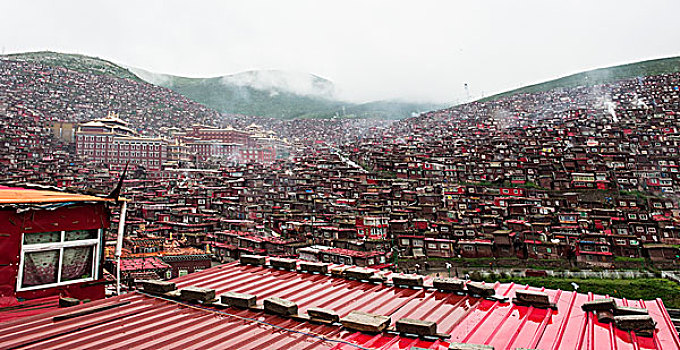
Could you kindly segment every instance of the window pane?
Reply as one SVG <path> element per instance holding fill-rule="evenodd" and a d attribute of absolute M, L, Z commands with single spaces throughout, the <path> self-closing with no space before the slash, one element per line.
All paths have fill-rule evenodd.
<path fill-rule="evenodd" d="M 32 252 L 25 254 L 24 259 L 23 274 L 22 287 L 27 287 L 58 282 L 57 281 L 57 267 L 59 260 L 59 250 L 52 250 L 48 251 Z"/>
<path fill-rule="evenodd" d="M 61 238 L 61 232 L 40 232 L 36 233 L 24 233 L 24 244 L 32 244 L 47 243 L 60 242 Z"/>
<path fill-rule="evenodd" d="M 62 275 L 61 277 L 62 281 L 78 280 L 92 277 L 93 250 L 94 246 L 86 246 L 82 247 L 64 248 L 64 256 L 62 260 Z"/>
<path fill-rule="evenodd" d="M 71 241 L 80 240 L 93 239 L 97 238 L 97 230 L 77 230 L 75 231 L 66 231 L 65 234 L 65 241 Z"/>

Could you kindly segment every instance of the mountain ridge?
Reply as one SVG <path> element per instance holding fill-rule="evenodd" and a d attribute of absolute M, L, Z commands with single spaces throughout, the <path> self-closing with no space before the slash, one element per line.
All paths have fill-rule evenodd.
<path fill-rule="evenodd" d="M 195 101 L 222 113 L 246 115 L 284 119 L 301 118 L 362 118 L 403 119 L 422 112 L 445 107 L 443 104 L 428 104 L 399 101 L 373 101 L 365 103 L 355 103 L 338 99 L 336 86 L 329 80 L 309 73 L 275 70 L 254 70 L 210 78 L 191 78 L 151 72 L 143 69 L 121 65 L 105 59 L 79 54 L 71 54 L 48 51 L 7 54 L 0 58 L 26 61 L 56 67 L 61 67 L 88 74 L 108 75 L 140 82 L 150 83 L 157 86 L 170 89 Z"/>
<path fill-rule="evenodd" d="M 286 119 L 295 118 L 330 118 L 334 117 L 355 118 L 401 119 L 444 106 L 436 104 L 415 103 L 393 100 L 372 101 L 364 103 L 354 103 L 340 99 L 337 95 L 337 90 L 331 81 L 313 74 L 279 70 L 251 70 L 228 75 L 206 78 L 192 78 L 156 73 L 134 67 L 127 67 L 145 81 L 171 89 L 221 112 L 231 114 L 253 115 Z"/>
<path fill-rule="evenodd" d="M 445 108 L 444 104 L 433 104 L 415 103 L 393 100 L 358 103 L 344 101 L 337 97 L 337 90 L 331 81 L 313 74 L 278 70 L 254 70 L 208 78 L 191 78 L 151 72 L 140 68 L 124 66 L 104 59 L 78 54 L 67 54 L 49 51 L 7 54 L 0 58 L 21 60 L 53 66 L 58 66 L 90 74 L 110 75 L 139 82 L 145 82 L 172 90 L 221 113 L 269 117 L 282 119 L 303 118 L 361 118 L 404 119 L 424 112 Z M 499 93 L 472 102 L 486 102 L 513 95 L 542 92 L 558 88 L 604 84 L 624 79 L 668 73 L 680 72 L 680 56 L 647 60 L 585 71 Z"/>
<path fill-rule="evenodd" d="M 576 73 L 545 81 L 502 92 L 476 100 L 478 102 L 485 102 L 495 100 L 504 97 L 520 94 L 543 92 L 558 88 L 565 88 L 579 86 L 579 85 L 588 86 L 610 83 L 620 80 L 639 77 L 680 72 L 680 56 L 674 56 L 662 58 L 645 60 L 623 64 L 593 69 Z"/>

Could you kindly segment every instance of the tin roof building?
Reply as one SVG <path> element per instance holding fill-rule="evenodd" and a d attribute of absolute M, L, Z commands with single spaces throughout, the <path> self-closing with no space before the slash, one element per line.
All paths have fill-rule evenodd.
<path fill-rule="evenodd" d="M 2 313 L 0 320 L 6 320 L 36 313 L 57 305 L 59 296 L 90 300 L 104 298 L 104 278 L 101 263 L 104 241 L 103 230 L 110 226 L 110 212 L 105 204 L 113 199 L 54 191 L 29 189 L 0 186 L 0 309 Z"/>
<path fill-rule="evenodd" d="M 11 321 L 0 326 L 0 348 L 168 348 L 292 349 L 456 349 L 475 344 L 480 349 L 680 349 L 680 339 L 661 300 L 641 301 L 614 299 L 568 291 L 539 289 L 517 284 L 468 284 L 352 268 L 344 266 L 270 259 L 267 264 L 262 257 L 247 264 L 233 262 L 181 277 L 157 290 L 147 285 L 144 290 Z M 644 328 L 600 316 L 605 310 L 617 315 L 629 312 L 636 313 L 632 318 L 648 322 Z M 383 327 L 374 329 L 353 317 L 358 314 L 380 322 Z M 540 299 L 547 295 L 548 304 Z M 446 283 L 459 286 L 447 288 Z"/>

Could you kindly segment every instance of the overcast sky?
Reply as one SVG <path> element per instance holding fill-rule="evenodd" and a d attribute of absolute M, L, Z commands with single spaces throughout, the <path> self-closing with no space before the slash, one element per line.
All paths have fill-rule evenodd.
<path fill-rule="evenodd" d="M 486 95 L 594 68 L 648 59 L 680 55 L 680 1 L 600 1 L 482 1 L 375 1 L 371 0 L 307 1 L 185 1 L 6 1 L 0 2 L 0 45 L 5 53 L 45 50 L 91 55 L 156 72 L 195 77 L 209 77 L 256 69 L 278 69 L 312 73 L 333 81 L 346 99 L 357 101 L 396 98 L 450 103 L 465 98 L 464 83 L 468 84 L 472 96 Z"/>

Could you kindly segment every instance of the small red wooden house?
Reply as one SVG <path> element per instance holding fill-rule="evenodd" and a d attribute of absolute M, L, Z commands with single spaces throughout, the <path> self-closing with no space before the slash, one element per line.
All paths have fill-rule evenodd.
<path fill-rule="evenodd" d="M 102 299 L 105 295 L 103 271 L 104 230 L 108 228 L 110 223 L 110 213 L 105 203 L 113 200 L 98 197 L 52 191 L 24 189 L 0 186 L 0 307 L 17 305 L 20 301 L 55 296 L 70 297 L 80 299 Z"/>

